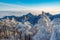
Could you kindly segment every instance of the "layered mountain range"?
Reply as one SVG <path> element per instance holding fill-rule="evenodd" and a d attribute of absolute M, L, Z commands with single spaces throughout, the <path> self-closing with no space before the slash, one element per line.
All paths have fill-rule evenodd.
<path fill-rule="evenodd" d="M 28 21 L 32 24 L 35 25 L 41 17 L 42 14 L 41 14 L 37 16 L 32 14 L 33 13 L 28 13 L 28 14 L 21 16 L 13 16 L 15 15 L 10 16 L 5 16 L 2 18 L 0 18 L 0 20 L 3 19 L 7 19 L 7 17 L 8 17 L 11 21 L 13 17 L 16 21 L 23 22 Z M 56 18 L 60 18 L 60 14 L 53 15 L 49 13 L 45 13 L 45 15 L 49 17 L 51 21 Z"/>

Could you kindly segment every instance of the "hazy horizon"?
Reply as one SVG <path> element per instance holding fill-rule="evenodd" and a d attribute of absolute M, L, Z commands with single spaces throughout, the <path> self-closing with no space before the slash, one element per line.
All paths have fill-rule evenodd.
<path fill-rule="evenodd" d="M 39 11 L 39 13 L 37 15 L 35 11 L 35 13 L 30 11 L 29 12 L 27 11 L 22 12 L 24 11 L 0 11 L 0 18 L 4 17 L 5 16 L 19 16 L 17 17 L 21 16 L 26 15 L 29 13 L 30 13 L 37 16 L 43 13 L 42 12 L 42 11 Z M 60 13 L 53 14 L 53 13 L 43 11 L 45 12 L 46 13 L 50 13 L 48 14 L 55 15 L 60 14 Z"/>
<path fill-rule="evenodd" d="M 55 14 L 60 13 L 60 0 L 0 0 L 0 11 L 21 11 L 25 12 L 23 11 L 31 12 L 37 15 L 38 14 L 42 11 L 49 12 Z"/>

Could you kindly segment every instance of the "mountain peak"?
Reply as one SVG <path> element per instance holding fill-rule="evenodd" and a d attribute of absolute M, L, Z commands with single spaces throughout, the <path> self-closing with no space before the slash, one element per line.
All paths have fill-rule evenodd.
<path fill-rule="evenodd" d="M 32 13 L 28 13 L 26 16 L 32 17 L 34 15 Z"/>
<path fill-rule="evenodd" d="M 45 15 L 45 13 L 46 12 L 42 11 L 42 15 Z"/>

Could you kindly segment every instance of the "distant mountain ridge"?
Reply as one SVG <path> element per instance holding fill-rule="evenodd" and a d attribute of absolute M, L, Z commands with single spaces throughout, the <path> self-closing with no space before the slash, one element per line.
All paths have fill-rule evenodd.
<path fill-rule="evenodd" d="M 5 16 L 2 18 L 0 18 L 0 21 L 2 19 L 6 19 L 8 17 L 11 21 L 13 17 L 16 21 L 23 22 L 28 21 L 32 24 L 35 25 L 41 17 L 41 14 L 37 16 L 32 14 L 33 13 L 28 13 L 28 14 L 21 16 L 18 17 L 13 15 L 11 16 Z M 56 18 L 60 18 L 60 14 L 53 15 L 49 13 L 45 13 L 47 17 L 48 16 L 51 20 L 51 21 Z"/>

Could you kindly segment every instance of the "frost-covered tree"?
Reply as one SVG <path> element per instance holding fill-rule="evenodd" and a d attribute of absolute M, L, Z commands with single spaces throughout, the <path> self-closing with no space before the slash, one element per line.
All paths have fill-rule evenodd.
<path fill-rule="evenodd" d="M 50 20 L 48 16 L 47 17 L 43 11 L 42 14 L 42 15 L 39 21 L 38 20 L 38 24 L 36 25 L 38 28 L 38 32 L 37 33 L 33 38 L 33 40 L 49 40 L 50 38 L 50 37 L 52 30 L 52 25 Z"/>
<path fill-rule="evenodd" d="M 60 18 L 56 18 L 52 21 L 53 27 L 53 31 L 52 32 L 51 39 L 49 40 L 60 40 Z"/>
<path fill-rule="evenodd" d="M 25 22 L 25 23 L 18 22 L 18 24 L 16 24 L 15 29 L 16 30 L 18 30 L 20 32 L 21 40 L 26 40 L 24 39 L 29 40 L 29 37 L 31 40 L 31 35 L 29 34 L 33 33 L 31 31 L 31 26 L 29 22 Z"/>

